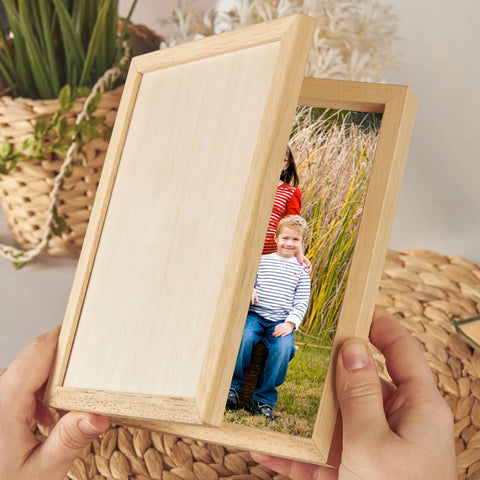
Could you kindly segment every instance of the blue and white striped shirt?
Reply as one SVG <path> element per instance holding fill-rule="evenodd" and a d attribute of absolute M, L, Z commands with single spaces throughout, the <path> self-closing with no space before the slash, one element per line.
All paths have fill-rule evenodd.
<path fill-rule="evenodd" d="M 294 257 L 290 258 L 281 257 L 276 253 L 262 255 L 254 286 L 259 302 L 249 306 L 249 310 L 272 322 L 287 321 L 294 323 L 296 330 L 304 318 L 309 303 L 310 291 L 310 276 Z"/>

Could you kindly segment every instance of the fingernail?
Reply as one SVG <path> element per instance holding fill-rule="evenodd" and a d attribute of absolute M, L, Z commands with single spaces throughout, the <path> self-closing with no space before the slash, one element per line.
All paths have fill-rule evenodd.
<path fill-rule="evenodd" d="M 348 370 L 356 370 L 364 368 L 369 365 L 370 358 L 367 346 L 364 342 L 353 340 L 355 341 L 347 341 L 342 347 L 342 352 L 341 350 L 343 365 Z"/>
<path fill-rule="evenodd" d="M 79 429 L 82 434 L 83 435 L 87 437 L 97 436 L 102 433 L 103 433 L 104 429 L 99 429 L 93 425 L 90 421 L 86 419 L 83 419 L 79 421 L 78 426 Z"/>

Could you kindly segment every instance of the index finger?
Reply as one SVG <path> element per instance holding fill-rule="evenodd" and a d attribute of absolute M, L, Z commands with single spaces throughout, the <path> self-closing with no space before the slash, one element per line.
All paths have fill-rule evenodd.
<path fill-rule="evenodd" d="M 35 393 L 44 385 L 48 377 L 52 365 L 57 343 L 60 327 L 55 328 L 31 341 L 13 361 L 0 378 L 0 382 L 4 388 L 2 394 L 7 401 L 11 410 L 22 413 L 30 412 Z"/>
<path fill-rule="evenodd" d="M 396 386 L 411 381 L 418 381 L 435 386 L 433 375 L 427 362 L 417 342 L 403 327 L 395 318 L 386 312 L 377 309 L 374 314 L 372 326 L 370 332 L 370 340 L 384 355 L 388 372 Z"/>

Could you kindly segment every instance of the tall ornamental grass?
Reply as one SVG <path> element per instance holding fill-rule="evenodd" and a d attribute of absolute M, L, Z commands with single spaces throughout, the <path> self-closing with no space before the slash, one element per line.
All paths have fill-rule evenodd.
<path fill-rule="evenodd" d="M 134 1 L 122 30 L 118 32 L 117 0 L 3 0 L 9 25 L 0 29 L 0 39 L 3 44 L 0 49 L 0 73 L 8 87 L 8 94 L 14 97 L 20 96 L 35 99 L 57 98 L 63 86 L 68 84 L 72 87 L 92 87 L 97 79 L 108 69 L 117 64 L 120 58 L 129 18 L 138 0 Z"/>
<path fill-rule="evenodd" d="M 358 122 L 359 115 L 354 112 L 334 112 L 327 110 L 317 117 L 315 109 L 305 108 L 298 112 L 290 144 L 295 154 L 300 176 L 302 196 L 302 215 L 308 222 L 309 230 L 304 252 L 312 263 L 312 289 L 310 305 L 301 327 L 303 332 L 316 338 L 322 343 L 329 343 L 333 338 L 342 301 L 354 247 L 378 136 L 378 128 L 371 114 L 367 114 Z"/>

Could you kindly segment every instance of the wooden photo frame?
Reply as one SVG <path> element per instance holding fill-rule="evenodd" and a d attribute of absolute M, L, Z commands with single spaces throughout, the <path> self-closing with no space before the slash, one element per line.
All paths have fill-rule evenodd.
<path fill-rule="evenodd" d="M 223 412 L 285 150 L 297 105 L 383 113 L 382 124 L 331 357 L 345 338 L 352 336 L 367 336 L 387 246 L 417 102 L 409 87 L 303 78 L 314 21 L 305 15 L 296 15 L 133 58 L 131 64 L 60 335 L 56 360 L 44 399 L 54 408 L 95 412 L 110 417 L 113 421 L 316 463 L 327 463 L 337 413 L 331 361 L 312 439 L 300 438 L 222 422 Z"/>

